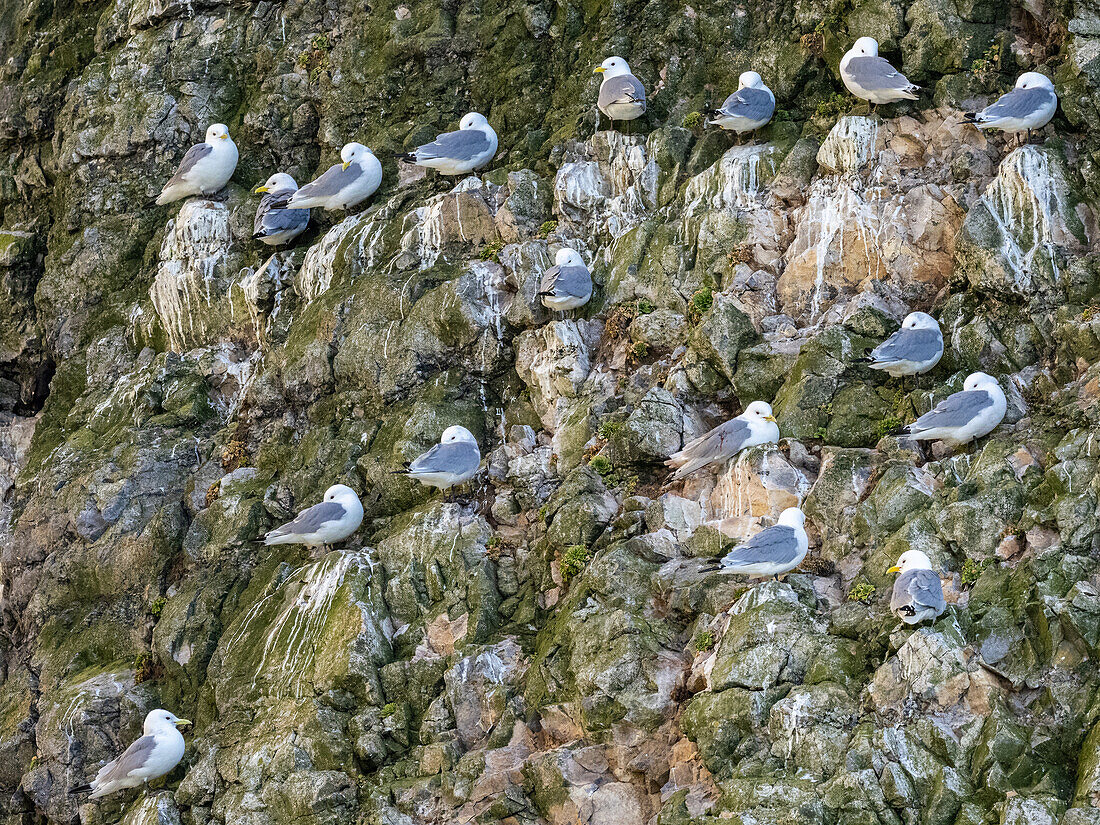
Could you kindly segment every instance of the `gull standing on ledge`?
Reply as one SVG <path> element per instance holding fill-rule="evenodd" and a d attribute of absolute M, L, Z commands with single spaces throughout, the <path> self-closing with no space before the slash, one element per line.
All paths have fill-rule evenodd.
<path fill-rule="evenodd" d="M 952 449 L 965 444 L 989 433 L 997 427 L 1006 413 L 1007 403 L 1006 397 L 998 381 L 990 375 L 976 371 L 966 378 L 962 391 L 951 395 L 939 403 L 931 410 L 903 429 L 903 434 L 911 439 L 921 441 L 939 440 Z"/>
<path fill-rule="evenodd" d="M 887 573 L 900 573 L 893 586 L 890 607 L 891 611 L 907 624 L 917 624 L 926 619 L 934 619 L 945 611 L 946 605 L 939 576 L 934 572 L 930 559 L 920 550 L 908 550 L 900 556 L 896 565 L 888 569 Z"/>
<path fill-rule="evenodd" d="M 878 56 L 878 42 L 870 37 L 861 37 L 843 57 L 839 65 L 842 80 L 847 89 L 854 95 L 875 105 L 894 102 L 905 99 L 917 100 L 920 87 L 911 83 L 886 60 Z"/>
<path fill-rule="evenodd" d="M 72 788 L 69 793 L 81 793 L 91 790 L 90 799 L 99 798 L 119 790 L 134 788 L 169 773 L 181 760 L 185 751 L 185 741 L 177 727 L 192 724 L 189 720 L 179 718 L 167 710 L 156 709 L 149 712 L 144 721 L 143 736 L 132 743 L 119 757 L 103 766 L 90 783 Z"/>
<path fill-rule="evenodd" d="M 593 71 L 605 75 L 599 90 L 598 107 L 611 121 L 613 129 L 615 121 L 631 121 L 646 113 L 646 90 L 640 80 L 633 75 L 626 60 L 617 56 L 611 56 Z"/>
<path fill-rule="evenodd" d="M 869 353 L 869 357 L 857 359 L 857 362 L 867 363 L 870 368 L 884 371 L 895 378 L 926 373 L 941 360 L 944 350 L 943 336 L 938 322 L 925 312 L 913 312 L 906 316 L 900 328 Z"/>
<path fill-rule="evenodd" d="M 1031 131 L 1045 126 L 1054 116 L 1058 103 L 1058 98 L 1050 79 L 1038 72 L 1026 72 L 1019 77 L 1013 90 L 1000 97 L 997 101 L 978 113 L 968 113 L 963 121 L 974 125 L 979 129 L 998 129 L 1004 131 L 1026 131 L 1028 142 L 1031 138 Z"/>
<path fill-rule="evenodd" d="M 780 433 L 770 405 L 760 400 L 750 404 L 742 414 L 714 428 L 705 434 L 687 443 L 681 450 L 671 455 L 665 463 L 670 467 L 676 468 L 669 481 L 676 481 L 709 464 L 730 459 L 746 448 L 767 443 L 775 443 L 780 439 Z"/>
<path fill-rule="evenodd" d="M 757 130 L 767 124 L 771 119 L 775 110 L 775 96 L 764 83 L 760 74 L 754 71 L 746 71 L 740 75 L 737 91 L 730 95 L 715 113 L 716 117 L 709 121 L 710 125 L 716 125 L 725 130 L 733 131 L 739 135 L 744 132 Z"/>
<path fill-rule="evenodd" d="M 192 146 L 185 154 L 176 172 L 165 185 L 156 200 L 156 205 L 163 205 L 193 195 L 211 195 L 223 188 L 231 178 L 238 161 L 238 150 L 231 138 L 225 124 L 212 124 L 206 131 L 205 142 Z"/>
<path fill-rule="evenodd" d="M 544 305 L 553 310 L 563 311 L 581 307 L 589 301 L 592 295 L 593 285 L 590 273 L 579 253 L 569 248 L 562 248 L 556 254 L 555 265 L 545 271 L 541 281 L 539 294 Z"/>
<path fill-rule="evenodd" d="M 289 210 L 285 208 L 288 201 L 298 189 L 296 182 L 288 173 L 275 173 L 263 184 L 253 190 L 253 194 L 264 193 L 255 215 L 253 238 L 272 246 L 285 244 L 303 232 L 309 223 L 309 210 Z"/>
<path fill-rule="evenodd" d="M 398 157 L 406 162 L 435 170 L 445 175 L 461 175 L 475 170 L 486 164 L 495 156 L 498 145 L 498 136 L 484 116 L 474 111 L 465 115 L 460 121 L 459 130 L 438 135 L 434 141 L 420 146 L 411 152 Z"/>
<path fill-rule="evenodd" d="M 374 194 L 382 180 L 382 167 L 377 158 L 369 148 L 357 142 L 350 142 L 341 148 L 341 163 L 333 165 L 317 179 L 297 190 L 287 203 L 286 209 L 306 209 L 318 207 L 328 210 L 347 210 Z"/>
<path fill-rule="evenodd" d="M 340 541 L 354 533 L 362 522 L 364 511 L 361 502 L 354 490 L 342 483 L 330 487 L 326 490 L 323 501 L 304 510 L 292 521 L 268 532 L 264 539 L 265 545 L 288 544 L 302 544 L 312 548 Z"/>
<path fill-rule="evenodd" d="M 724 573 L 733 573 L 759 577 L 777 577 L 797 567 L 804 558 L 808 550 L 808 537 L 804 528 L 805 515 L 798 507 L 790 507 L 781 513 L 776 524 L 763 530 L 736 547 L 721 560 L 718 567 L 709 570 L 719 570 Z"/>
<path fill-rule="evenodd" d="M 405 470 L 393 471 L 397 473 L 404 473 L 426 485 L 446 490 L 455 485 L 463 483 L 475 475 L 480 464 L 481 457 L 477 441 L 473 434 L 463 426 L 454 425 L 444 430 L 439 443 L 412 461 Z"/>

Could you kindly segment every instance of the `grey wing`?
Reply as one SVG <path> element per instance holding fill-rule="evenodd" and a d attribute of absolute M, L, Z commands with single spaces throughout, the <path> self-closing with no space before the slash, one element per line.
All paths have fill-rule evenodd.
<path fill-rule="evenodd" d="M 752 433 L 748 423 L 735 417 L 685 445 L 683 449 L 671 455 L 668 464 L 679 467 L 673 475 L 672 479 L 677 480 L 712 462 L 727 459 L 739 452 Z"/>
<path fill-rule="evenodd" d="M 451 442 L 444 444 L 437 444 L 413 461 L 409 467 L 410 472 L 429 473 L 452 473 L 459 475 L 475 470 L 480 462 L 480 452 L 476 446 L 467 442 Z"/>
<path fill-rule="evenodd" d="M 1033 89 L 1018 89 L 1008 92 L 980 113 L 980 118 L 984 120 L 1008 118 L 1009 119 L 1026 118 L 1051 102 L 1052 91 L 1043 87 Z"/>
<path fill-rule="evenodd" d="M 968 423 L 986 408 L 994 404 L 990 394 L 981 390 L 956 393 L 943 400 L 933 410 L 919 418 L 907 427 L 911 432 L 946 427 L 959 427 Z"/>
<path fill-rule="evenodd" d="M 353 163 L 344 169 L 342 164 L 333 165 L 314 181 L 304 186 L 297 191 L 298 200 L 309 198 L 326 198 L 336 196 L 364 173 L 359 163 Z"/>
<path fill-rule="evenodd" d="M 731 566 L 766 563 L 783 564 L 789 563 L 797 557 L 799 546 L 795 530 L 785 525 L 778 525 L 767 528 L 736 547 L 722 559 L 722 566 Z"/>
<path fill-rule="evenodd" d="M 194 167 L 196 163 L 208 155 L 212 152 L 212 147 L 208 144 L 204 142 L 193 146 L 186 152 L 177 170 L 170 180 L 165 185 L 165 187 L 177 184 L 183 182 L 184 178 Z"/>
<path fill-rule="evenodd" d="M 855 82 L 861 87 L 869 91 L 879 89 L 905 89 L 912 85 L 903 74 L 899 72 L 887 61 L 880 57 L 867 57 L 855 57 L 848 62 L 847 69 Z"/>
<path fill-rule="evenodd" d="M 581 298 L 591 295 L 592 289 L 592 281 L 589 271 L 582 267 L 553 267 L 554 275 L 552 279 L 548 279 L 550 271 L 544 275 L 543 284 L 543 291 L 552 292 L 559 296 L 567 295 L 572 297 Z"/>
<path fill-rule="evenodd" d="M 337 521 L 343 518 L 346 514 L 344 507 L 336 502 L 326 501 L 310 507 L 303 511 L 292 521 L 270 531 L 269 536 L 290 535 L 309 535 L 316 532 L 327 523 Z"/>
<path fill-rule="evenodd" d="M 617 103 L 645 103 L 646 99 L 645 88 L 639 80 L 632 75 L 623 75 L 608 79 L 601 84 L 598 101 L 598 105 L 602 108 Z"/>
<path fill-rule="evenodd" d="M 900 574 L 894 584 L 891 599 L 891 610 L 897 612 L 910 605 L 915 612 L 928 608 L 933 609 L 938 616 L 947 608 L 940 580 L 934 571 L 926 569 L 916 569 Z"/>
<path fill-rule="evenodd" d="M 255 216 L 254 225 L 254 236 L 262 237 L 266 235 L 271 235 L 305 226 L 309 220 L 309 210 L 289 210 L 285 208 L 287 203 L 296 190 L 281 190 L 265 194 L 261 200 Z"/>
<path fill-rule="evenodd" d="M 465 129 L 438 135 L 435 141 L 418 147 L 414 153 L 419 160 L 424 160 L 444 158 L 460 161 L 468 161 L 487 151 L 490 147 L 489 137 L 481 129 Z"/>
<path fill-rule="evenodd" d="M 540 294 L 545 294 L 553 293 L 560 269 L 559 265 L 554 265 L 545 271 L 540 282 Z"/>
<path fill-rule="evenodd" d="M 774 112 L 775 106 L 774 98 L 762 89 L 744 88 L 730 95 L 723 104 L 719 112 L 725 115 L 740 117 L 752 121 L 764 120 L 771 117 Z"/>
<path fill-rule="evenodd" d="M 146 735 L 133 742 L 118 758 L 101 768 L 96 777 L 96 784 L 100 786 L 125 779 L 131 772 L 144 766 L 155 747 L 156 743 L 154 736 Z"/>
<path fill-rule="evenodd" d="M 931 329 L 900 329 L 872 351 L 871 356 L 872 360 L 879 363 L 902 362 L 906 361 L 921 362 L 929 360 L 942 353 L 943 347 L 942 335 Z"/>

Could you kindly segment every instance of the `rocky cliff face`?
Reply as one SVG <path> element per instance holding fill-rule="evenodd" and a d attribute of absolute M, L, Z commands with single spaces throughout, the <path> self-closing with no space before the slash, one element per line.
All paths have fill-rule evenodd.
<path fill-rule="evenodd" d="M 929 823 L 1100 824 L 1100 196 L 1100 11 L 1086 0 L 1049 3 L 570 4 L 475 2 L 363 4 L 197 0 L 15 0 L 0 11 L 0 822 L 280 825 L 284 823 Z M 476 107 L 498 128 L 502 152 L 484 176 L 457 181 L 401 175 L 389 161 L 382 190 L 359 215 L 318 217 L 295 250 L 275 255 L 251 242 L 252 186 L 279 169 L 306 180 L 354 137 L 384 156 L 433 136 Z M 890 435 L 979 368 L 1000 377 L 1010 399 L 1006 422 L 968 453 L 919 457 Z M 138 734 L 144 712 L 160 705 L 196 721 L 183 764 L 154 788 L 87 805 L 67 792 Z M 786 582 L 755 585 L 700 572 L 706 561 L 799 501 L 810 516 L 811 556 Z M 758 398 L 773 402 L 785 440 L 668 487 L 660 461 L 686 441 Z M 959 112 L 1002 91 L 1026 68 L 1055 78 L 1062 110 L 1039 144 L 1015 149 L 960 124 Z M 839 96 L 838 57 L 858 35 L 872 35 L 926 93 L 921 103 L 868 118 Z M 256 545 L 255 538 L 340 480 L 361 492 L 364 527 L 332 553 Z M 213 120 L 230 124 L 242 161 L 223 197 L 156 209 L 150 202 L 179 158 Z M 853 363 L 913 308 L 934 312 L 944 330 L 948 353 L 919 389 Z M 477 434 L 487 462 L 470 495 L 451 503 L 391 472 L 458 422 Z M 721 100 L 747 67 L 759 70 L 780 99 L 776 120 L 752 147 L 700 129 L 698 111 Z M 927 552 L 942 575 L 950 608 L 931 628 L 901 628 L 888 611 L 889 565 L 911 546 Z M 653 91 L 648 122 L 633 136 L 595 131 L 593 65 L 619 52 Z M 536 299 L 538 277 L 562 242 L 583 251 L 598 285 L 593 301 L 574 316 L 548 312 Z"/>

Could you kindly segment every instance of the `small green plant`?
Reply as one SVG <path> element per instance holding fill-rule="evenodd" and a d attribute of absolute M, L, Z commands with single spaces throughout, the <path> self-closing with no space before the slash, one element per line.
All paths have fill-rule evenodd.
<path fill-rule="evenodd" d="M 713 305 L 713 293 L 711 287 L 705 286 L 694 293 L 689 303 L 689 316 L 692 323 L 697 323 L 701 318 Z"/>
<path fill-rule="evenodd" d="M 147 652 L 142 652 L 137 655 L 134 664 L 134 680 L 135 684 L 140 684 L 144 682 L 149 681 L 155 677 L 155 665 L 152 656 Z"/>
<path fill-rule="evenodd" d="M 647 357 L 649 353 L 648 346 L 645 342 L 635 342 L 631 348 L 631 359 L 634 361 L 638 361 Z"/>
<path fill-rule="evenodd" d="M 686 129 L 693 130 L 700 125 L 703 119 L 703 115 L 697 111 L 693 111 L 684 116 L 682 123 L 682 127 Z"/>
<path fill-rule="evenodd" d="M 708 630 L 699 633 L 694 642 L 694 648 L 697 652 L 701 652 L 709 650 L 713 648 L 715 643 L 715 638 L 712 631 Z"/>
<path fill-rule="evenodd" d="M 609 421 L 601 422 L 597 430 L 598 437 L 607 442 L 623 429 L 624 425 L 622 421 Z"/>
<path fill-rule="evenodd" d="M 568 584 L 570 580 L 583 571 L 591 557 L 589 549 L 583 545 L 571 545 L 563 552 L 560 564 L 560 570 L 563 584 Z"/>
<path fill-rule="evenodd" d="M 652 302 L 644 298 L 639 298 L 636 304 L 636 313 L 639 315 L 645 315 L 650 314 L 655 311 L 656 307 Z"/>
<path fill-rule="evenodd" d="M 397 704 L 392 702 L 384 705 L 381 710 L 381 718 L 387 718 L 393 716 L 397 711 Z"/>
<path fill-rule="evenodd" d="M 871 583 L 864 579 L 854 583 L 849 592 L 847 597 L 849 601 L 868 602 L 873 596 L 876 589 Z"/>
<path fill-rule="evenodd" d="M 481 249 L 478 254 L 479 259 L 485 261 L 491 260 L 498 261 L 498 257 L 504 246 L 503 242 L 499 241 L 495 241 L 488 244 Z"/>
<path fill-rule="evenodd" d="M 637 475 L 632 475 L 623 480 L 620 486 L 622 493 L 626 496 L 630 496 L 636 491 L 639 480 Z"/>
<path fill-rule="evenodd" d="M 612 462 L 604 456 L 596 455 L 589 462 L 590 467 L 601 476 L 606 477 L 613 473 L 614 469 Z"/>
<path fill-rule="evenodd" d="M 541 224 L 537 234 L 537 238 L 544 239 L 558 228 L 558 222 L 555 220 L 547 220 Z"/>
<path fill-rule="evenodd" d="M 323 71 L 327 71 L 330 67 L 329 54 L 331 50 L 331 43 L 326 34 L 318 34 L 312 38 L 309 47 L 298 55 L 297 65 L 308 72 L 311 81 L 315 81 Z"/>
<path fill-rule="evenodd" d="M 879 422 L 876 427 L 876 431 L 879 437 L 882 438 L 894 433 L 897 429 L 901 427 L 902 421 L 896 416 L 892 415 L 888 415 Z"/>
<path fill-rule="evenodd" d="M 990 560 L 978 560 L 971 558 L 966 558 L 963 563 L 960 580 L 963 587 L 969 587 L 976 583 L 982 573 L 990 564 Z"/>
<path fill-rule="evenodd" d="M 831 123 L 835 121 L 839 116 L 849 109 L 851 102 L 850 98 L 840 93 L 835 92 L 828 97 L 818 102 L 814 112 L 814 118 Z"/>
<path fill-rule="evenodd" d="M 155 620 L 160 618 L 163 609 L 167 601 L 166 597 L 162 596 L 154 600 L 150 606 L 149 611 L 150 614 Z"/>
<path fill-rule="evenodd" d="M 996 43 L 993 43 L 985 52 L 982 57 L 972 62 L 971 72 L 981 83 L 988 83 L 995 78 L 1001 67 L 1001 52 Z"/>
<path fill-rule="evenodd" d="M 827 428 L 823 426 L 816 428 L 813 437 L 818 440 L 825 441 L 827 436 Z"/>

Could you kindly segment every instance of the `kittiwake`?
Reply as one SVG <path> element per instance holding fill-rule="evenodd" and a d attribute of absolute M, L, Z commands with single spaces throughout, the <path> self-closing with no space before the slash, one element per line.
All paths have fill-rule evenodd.
<path fill-rule="evenodd" d="M 633 120 L 646 113 L 646 90 L 640 80 L 632 74 L 630 67 L 625 59 L 612 55 L 593 71 L 605 75 L 599 90 L 598 107 L 612 122 Z"/>
<path fill-rule="evenodd" d="M 770 121 L 775 110 L 776 103 L 774 94 L 764 83 L 760 74 L 754 71 L 747 71 L 740 74 L 737 91 L 727 97 L 722 106 L 714 113 L 715 117 L 708 123 L 739 134 L 761 128 Z"/>
<path fill-rule="evenodd" d="M 902 433 L 911 439 L 928 441 L 939 440 L 950 448 L 955 448 L 987 434 L 997 427 L 1004 417 L 1007 406 L 1006 396 L 996 378 L 981 372 L 974 372 L 965 379 L 963 391 L 952 394 L 905 428 Z"/>
<path fill-rule="evenodd" d="M 580 254 L 571 248 L 562 248 L 556 254 L 555 265 L 545 271 L 541 281 L 539 294 L 544 305 L 550 309 L 562 311 L 577 308 L 587 303 L 592 296 L 593 286 L 591 275 Z"/>
<path fill-rule="evenodd" d="M 759 577 L 778 576 L 797 567 L 804 558 L 808 550 L 808 537 L 804 528 L 805 515 L 798 507 L 790 507 L 781 513 L 776 524 L 763 530 L 737 546 L 720 560 L 718 571 L 725 573 L 733 573 Z"/>
<path fill-rule="evenodd" d="M 1019 77 L 1013 90 L 1007 93 L 979 113 L 967 113 L 965 120 L 980 129 L 998 129 L 1004 131 L 1027 131 L 1029 139 L 1031 130 L 1042 128 L 1053 118 L 1058 106 L 1058 98 L 1051 80 L 1039 72 L 1026 72 Z"/>
<path fill-rule="evenodd" d="M 932 369 L 941 360 L 944 350 L 943 336 L 938 323 L 931 315 L 918 311 L 907 315 L 899 329 L 869 353 L 869 357 L 856 360 L 868 364 L 869 368 L 885 371 L 893 378 L 922 374 Z"/>
<path fill-rule="evenodd" d="M 438 135 L 435 140 L 399 157 L 404 161 L 437 171 L 445 175 L 456 175 L 465 174 L 484 166 L 495 156 L 498 145 L 498 136 L 484 116 L 472 111 L 461 119 L 458 130 Z"/>
<path fill-rule="evenodd" d="M 442 435 L 439 443 L 412 461 L 405 470 L 400 471 L 428 486 L 432 486 L 444 490 L 468 480 L 476 474 L 481 458 L 477 441 L 473 434 L 463 426 L 454 425 L 447 428 Z"/>
<path fill-rule="evenodd" d="M 232 176 L 238 161 L 238 151 L 225 124 L 212 124 L 206 131 L 205 142 L 192 146 L 185 154 L 176 172 L 165 185 L 156 200 L 156 205 L 164 205 L 188 196 L 197 195 L 211 195 L 223 188 Z"/>
<path fill-rule="evenodd" d="M 883 104 L 905 99 L 917 100 L 920 87 L 911 83 L 886 60 L 878 56 L 878 42 L 870 37 L 861 37 L 843 57 L 839 65 L 842 82 L 852 94 L 873 104 Z"/>
<path fill-rule="evenodd" d="M 308 210 L 289 210 L 285 208 L 290 198 L 298 189 L 296 182 L 288 173 L 275 173 L 265 183 L 255 188 L 253 193 L 264 193 L 255 215 L 253 238 L 269 245 L 276 246 L 284 244 L 301 234 L 307 227 L 310 215 Z"/>
<path fill-rule="evenodd" d="M 268 532 L 263 540 L 266 545 L 287 544 L 302 544 L 311 548 L 341 541 L 356 531 L 362 522 L 364 512 L 361 502 L 354 490 L 344 484 L 335 484 L 326 490 L 323 501 L 300 512 L 294 520 Z"/>
<path fill-rule="evenodd" d="M 676 470 L 668 480 L 676 481 L 713 462 L 726 461 L 748 447 L 777 442 L 781 436 L 770 405 L 760 400 L 750 403 L 742 414 L 714 428 L 705 434 L 689 442 L 679 451 L 671 455 L 665 463 Z"/>
<path fill-rule="evenodd" d="M 99 798 L 119 790 L 134 788 L 169 773 L 181 760 L 185 751 L 185 740 L 178 727 L 191 724 L 189 720 L 180 718 L 165 709 L 155 709 L 148 713 L 144 721 L 143 736 L 132 743 L 119 757 L 103 766 L 90 783 L 72 788 L 69 793 L 81 793 L 91 790 L 90 799 Z"/>
<path fill-rule="evenodd" d="M 908 550 L 900 556 L 896 565 L 886 572 L 899 574 L 894 583 L 890 605 L 891 611 L 907 624 L 916 624 L 926 619 L 934 619 L 945 611 L 946 606 L 940 578 L 934 571 L 930 560 L 926 554 L 919 550 Z"/>
<path fill-rule="evenodd" d="M 286 209 L 306 209 L 317 207 L 329 210 L 348 210 L 375 193 L 382 180 L 382 168 L 378 159 L 368 147 L 356 142 L 350 142 L 341 148 L 341 163 L 333 165 L 314 181 L 297 190 L 287 203 Z"/>

